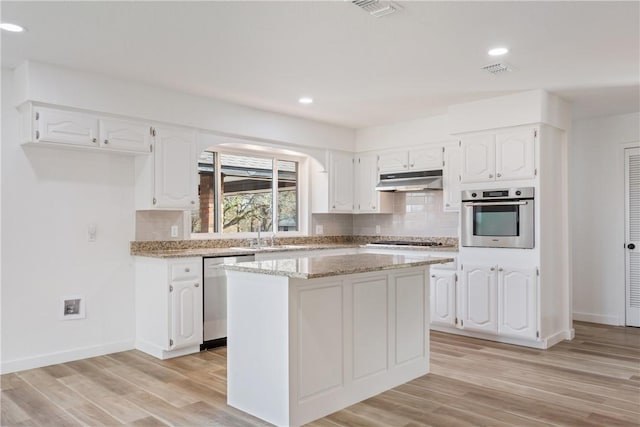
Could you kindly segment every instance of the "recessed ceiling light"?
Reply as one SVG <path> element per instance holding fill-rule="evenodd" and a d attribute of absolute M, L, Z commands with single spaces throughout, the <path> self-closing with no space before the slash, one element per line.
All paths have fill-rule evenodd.
<path fill-rule="evenodd" d="M 496 47 L 498 48 L 494 48 L 488 51 L 488 54 L 492 56 L 500 56 L 505 54 L 508 53 L 509 50 L 507 48 L 503 47 Z"/>
<path fill-rule="evenodd" d="M 0 29 L 5 30 L 11 32 L 22 32 L 25 30 L 24 27 L 15 24 L 9 23 L 0 23 Z"/>
<path fill-rule="evenodd" d="M 303 97 L 299 98 L 299 103 L 304 104 L 311 104 L 313 103 L 313 99 L 310 97 Z"/>

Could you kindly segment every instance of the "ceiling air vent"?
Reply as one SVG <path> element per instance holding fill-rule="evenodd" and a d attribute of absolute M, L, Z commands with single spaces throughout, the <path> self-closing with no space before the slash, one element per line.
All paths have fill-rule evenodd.
<path fill-rule="evenodd" d="M 400 10 L 400 6 L 395 3 L 387 1 L 373 0 L 353 0 L 352 3 L 366 11 L 371 15 L 377 18 L 391 14 L 396 12 Z"/>
<path fill-rule="evenodd" d="M 508 72 L 513 72 L 517 70 L 515 67 L 505 62 L 499 62 L 501 63 L 496 63 L 487 65 L 482 67 L 482 69 L 487 71 L 493 74 L 502 74 Z"/>

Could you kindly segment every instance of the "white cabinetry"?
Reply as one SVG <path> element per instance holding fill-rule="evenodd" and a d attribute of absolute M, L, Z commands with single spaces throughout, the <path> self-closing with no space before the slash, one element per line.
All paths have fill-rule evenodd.
<path fill-rule="evenodd" d="M 101 147 L 117 150 L 134 152 L 147 153 L 151 152 L 151 129 L 149 124 L 116 119 L 102 118 L 99 121 L 99 143 Z"/>
<path fill-rule="evenodd" d="M 181 129 L 166 127 L 152 128 L 153 138 L 153 158 L 138 159 L 137 164 L 136 191 L 137 209 L 151 209 L 155 208 L 188 210 L 197 209 L 197 160 L 195 132 L 187 129 Z"/>
<path fill-rule="evenodd" d="M 435 147 L 389 152 L 380 154 L 380 173 L 387 173 L 437 169 L 441 169 L 443 160 L 443 148 L 439 146 Z"/>
<path fill-rule="evenodd" d="M 460 141 L 462 159 L 461 164 L 461 182 L 466 183 L 528 179 L 534 178 L 536 173 L 535 162 L 535 141 L 537 134 L 537 129 L 526 128 L 528 129 L 518 129 L 507 132 L 463 136 Z"/>
<path fill-rule="evenodd" d="M 443 183 L 443 211 L 459 211 L 461 204 L 460 168 L 461 156 L 461 150 L 459 146 L 450 146 L 445 147 L 444 156 Z"/>
<path fill-rule="evenodd" d="M 456 273 L 453 271 L 431 270 L 430 281 L 431 323 L 441 324 L 441 325 L 454 327 L 456 324 Z"/>
<path fill-rule="evenodd" d="M 335 151 L 331 151 L 327 153 L 327 161 L 326 170 L 316 170 L 313 172 L 312 193 L 312 213 L 352 213 L 354 208 L 354 159 L 352 153 Z"/>
<path fill-rule="evenodd" d="M 497 310 L 496 306 L 497 300 L 497 281 L 496 268 L 492 266 L 469 265 L 465 264 L 462 270 L 461 301 L 461 305 L 462 312 L 460 316 L 461 322 L 461 328 L 494 334 L 498 333 Z"/>
<path fill-rule="evenodd" d="M 47 107 L 28 103 L 20 107 L 23 117 L 23 138 L 25 143 L 43 145 L 62 148 L 77 148 L 92 149 L 104 152 L 114 152 L 134 154 L 149 154 L 151 150 L 151 125 L 146 122 L 105 117 L 97 113 L 72 111 L 53 107 Z"/>
<path fill-rule="evenodd" d="M 330 184 L 329 194 L 330 212 L 343 212 L 348 213 L 352 212 L 354 203 L 353 202 L 353 158 L 350 153 L 332 152 L 330 154 L 329 178 Z"/>
<path fill-rule="evenodd" d="M 508 337 L 531 339 L 538 339 L 537 269 L 463 264 L 462 271 L 461 302 L 460 306 L 462 310 L 460 327 L 466 330 L 495 334 Z"/>
<path fill-rule="evenodd" d="M 136 348 L 161 359 L 174 357 L 199 351 L 203 336 L 202 258 L 192 258 L 166 259 L 135 257 L 136 333 Z"/>
<path fill-rule="evenodd" d="M 385 192 L 380 192 L 375 189 L 379 179 L 378 161 L 379 157 L 377 154 L 363 154 L 356 157 L 355 162 L 355 180 L 354 203 L 354 213 L 391 213 L 393 208 L 393 198 L 392 194 Z"/>
<path fill-rule="evenodd" d="M 537 337 L 537 275 L 535 269 L 523 269 L 498 267 L 498 334 L 508 336 L 533 339 Z"/>

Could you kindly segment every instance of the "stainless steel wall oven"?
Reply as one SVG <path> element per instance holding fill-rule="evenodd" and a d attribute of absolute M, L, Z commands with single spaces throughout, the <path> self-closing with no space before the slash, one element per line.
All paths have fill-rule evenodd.
<path fill-rule="evenodd" d="M 487 190 L 467 190 L 462 192 L 461 230 L 463 247 L 533 248 L 534 248 L 534 188 L 529 186 L 524 188 L 495 189 Z"/>

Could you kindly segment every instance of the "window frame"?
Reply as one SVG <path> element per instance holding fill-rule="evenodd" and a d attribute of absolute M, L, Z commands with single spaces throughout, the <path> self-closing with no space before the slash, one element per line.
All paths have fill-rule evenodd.
<path fill-rule="evenodd" d="M 263 158 L 271 160 L 273 166 L 272 189 L 271 187 L 272 196 L 273 224 L 272 228 L 277 228 L 272 231 L 261 231 L 261 237 L 269 237 L 273 234 L 277 237 L 288 237 L 307 236 L 309 220 L 308 177 L 308 156 L 302 155 L 298 156 L 278 153 L 276 147 L 265 147 L 265 150 L 239 149 L 229 149 L 222 146 L 211 146 L 202 150 L 215 152 L 215 173 L 218 174 L 215 180 L 215 191 L 220 204 L 222 199 L 221 158 L 223 154 Z M 297 195 L 298 209 L 298 231 L 279 231 L 276 226 L 278 205 L 278 181 L 277 160 L 293 161 L 297 163 Z M 223 233 L 222 228 L 223 217 L 219 212 L 216 216 L 218 232 L 210 233 L 196 233 L 190 232 L 190 238 L 194 240 L 229 239 L 244 239 L 257 238 L 258 232 Z M 276 154 L 267 151 L 271 148 L 275 148 Z"/>

